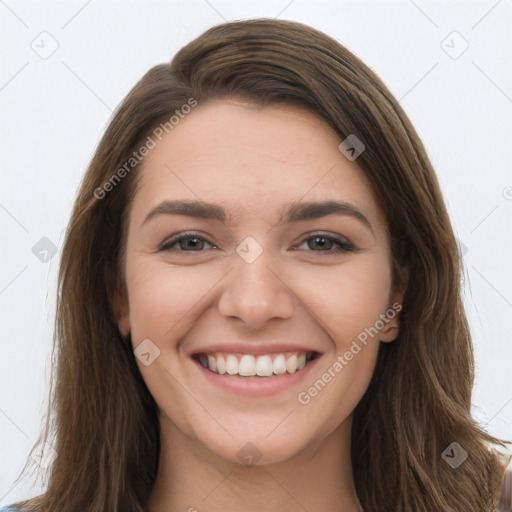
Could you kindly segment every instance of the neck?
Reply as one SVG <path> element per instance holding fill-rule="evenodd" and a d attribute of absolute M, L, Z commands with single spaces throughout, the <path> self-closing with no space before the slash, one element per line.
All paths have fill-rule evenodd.
<path fill-rule="evenodd" d="M 351 416 L 326 438 L 314 446 L 309 446 L 288 460 L 266 465 L 248 466 L 231 462 L 213 453 L 197 440 L 185 435 L 162 413 L 160 420 L 161 428 L 161 448 L 157 478 L 147 506 L 148 512 L 178 511 L 195 512 L 222 512 L 240 510 L 247 512 L 299 512 L 319 510 L 326 512 L 363 512 L 355 491 L 350 454 Z"/>

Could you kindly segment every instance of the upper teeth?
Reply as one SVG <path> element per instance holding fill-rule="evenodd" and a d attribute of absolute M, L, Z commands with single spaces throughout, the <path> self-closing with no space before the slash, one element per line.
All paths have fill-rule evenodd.
<path fill-rule="evenodd" d="M 286 373 L 293 373 L 303 368 L 312 357 L 312 353 L 294 353 L 290 354 L 279 354 L 255 356 L 248 354 L 241 355 L 229 354 L 202 354 L 198 357 L 202 365 L 210 370 L 220 374 L 224 374 L 246 376 L 256 376 L 269 377 L 273 375 L 280 375 Z"/>

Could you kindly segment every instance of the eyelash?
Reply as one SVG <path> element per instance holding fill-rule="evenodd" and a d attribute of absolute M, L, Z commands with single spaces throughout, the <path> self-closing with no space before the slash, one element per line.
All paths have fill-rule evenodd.
<path fill-rule="evenodd" d="M 312 250 L 307 252 L 315 252 L 329 254 L 335 254 L 347 252 L 356 252 L 359 250 L 348 242 L 340 238 L 331 236 L 324 233 L 319 232 L 317 233 L 312 233 L 301 241 L 299 245 L 301 245 L 309 240 L 316 238 L 322 238 L 335 244 L 336 248 L 334 249 L 322 251 L 321 250 L 317 251 Z M 186 251 L 178 249 L 173 249 L 172 246 L 183 240 L 194 238 L 195 239 L 206 242 L 214 247 L 217 247 L 205 238 L 193 232 L 184 232 L 171 238 L 163 243 L 159 248 L 158 251 L 170 251 L 186 253 L 190 252 L 192 253 L 205 252 L 201 250 L 195 251 Z"/>

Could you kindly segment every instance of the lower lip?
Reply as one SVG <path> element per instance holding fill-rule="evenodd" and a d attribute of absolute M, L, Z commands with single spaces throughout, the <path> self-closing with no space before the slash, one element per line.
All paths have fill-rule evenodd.
<path fill-rule="evenodd" d="M 301 383 L 313 369 L 320 357 L 318 354 L 316 358 L 308 362 L 304 368 L 291 374 L 287 373 L 271 377 L 250 377 L 230 376 L 226 374 L 221 375 L 206 368 L 197 360 L 193 358 L 193 361 L 210 384 L 211 383 L 231 393 L 254 397 L 264 397 L 274 395 L 294 387 Z"/>

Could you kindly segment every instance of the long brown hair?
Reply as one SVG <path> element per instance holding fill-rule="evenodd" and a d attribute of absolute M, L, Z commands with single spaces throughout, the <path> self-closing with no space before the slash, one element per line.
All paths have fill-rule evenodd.
<path fill-rule="evenodd" d="M 461 298 L 462 263 L 436 176 L 423 145 L 400 105 L 374 72 L 334 39 L 305 25 L 288 21 L 256 19 L 223 24 L 212 28 L 181 49 L 169 63 L 154 66 L 139 81 L 117 109 L 95 153 L 81 185 L 71 217 L 61 255 L 54 346 L 56 365 L 46 425 L 39 440 L 52 444 L 58 455 L 48 474 L 48 484 L 44 494 L 22 503 L 22 511 L 55 512 L 143 512 L 156 477 L 159 452 L 159 429 L 157 407 L 138 371 L 130 340 L 123 339 L 116 324 L 115 294 L 126 292 L 123 261 L 126 238 L 126 213 L 135 190 L 140 163 L 114 183 L 111 179 L 156 128 L 192 99 L 200 103 L 213 98 L 240 98 L 262 106 L 289 104 L 305 107 L 328 123 L 342 140 L 352 133 L 366 145 L 357 162 L 367 177 L 387 220 L 391 242 L 394 283 L 399 285 L 399 265 L 409 267 L 409 280 L 404 297 L 399 337 L 392 343 L 381 343 L 376 369 L 368 390 L 354 411 L 351 454 L 357 493 L 365 512 L 491 511 L 503 471 L 498 456 L 487 448 L 491 444 L 506 446 L 479 427 L 470 415 L 474 362 L 471 338 Z M 454 470 L 441 455 L 455 441 L 469 454 L 464 463 Z"/>

